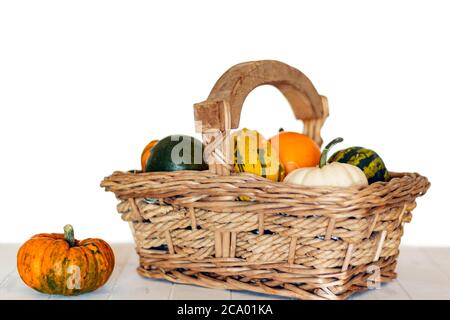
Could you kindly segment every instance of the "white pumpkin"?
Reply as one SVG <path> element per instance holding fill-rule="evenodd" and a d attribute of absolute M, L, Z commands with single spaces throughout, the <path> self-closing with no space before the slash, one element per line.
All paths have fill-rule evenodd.
<path fill-rule="evenodd" d="M 336 143 L 343 141 L 343 138 L 337 138 L 328 144 L 324 149 L 321 156 L 319 167 L 305 168 L 300 168 L 293 171 L 285 177 L 284 182 L 300 185 L 314 187 L 340 187 L 363 186 L 368 186 L 368 181 L 366 176 L 362 170 L 356 166 L 344 163 L 334 162 L 326 165 L 328 150 Z"/>

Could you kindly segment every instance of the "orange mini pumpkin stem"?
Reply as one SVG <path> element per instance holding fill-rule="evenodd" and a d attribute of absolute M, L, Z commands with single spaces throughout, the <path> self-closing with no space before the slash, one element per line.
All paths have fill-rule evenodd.
<path fill-rule="evenodd" d="M 64 226 L 64 239 L 68 242 L 69 246 L 69 247 L 73 247 L 75 245 L 74 230 L 72 225 L 68 224 Z"/>
<path fill-rule="evenodd" d="M 328 153 L 331 147 L 335 146 L 334 145 L 343 141 L 343 138 L 339 137 L 337 138 L 336 138 L 326 145 L 321 154 L 319 165 L 319 168 L 321 168 L 327 164 L 327 161 Z"/>

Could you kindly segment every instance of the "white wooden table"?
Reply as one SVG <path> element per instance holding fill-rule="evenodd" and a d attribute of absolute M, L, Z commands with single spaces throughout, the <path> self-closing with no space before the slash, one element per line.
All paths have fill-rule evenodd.
<path fill-rule="evenodd" d="M 232 300 L 247 299 L 251 300 L 280 299 L 280 297 L 236 291 L 203 288 L 194 286 L 174 284 L 165 281 L 141 278 L 136 272 L 137 258 L 132 244 L 118 244 L 112 245 L 116 256 L 116 267 L 108 283 L 103 287 L 91 293 L 73 297 L 54 296 L 42 294 L 27 287 L 21 280 L 16 269 L 16 255 L 19 245 L 9 244 L 0 244 L 0 299 L 175 299 L 217 299 Z M 388 284 L 383 285 L 381 289 L 368 291 L 354 295 L 352 299 L 358 300 L 375 299 L 450 299 L 450 248 L 424 248 L 402 247 L 397 271 L 399 275 L 398 279 Z"/>

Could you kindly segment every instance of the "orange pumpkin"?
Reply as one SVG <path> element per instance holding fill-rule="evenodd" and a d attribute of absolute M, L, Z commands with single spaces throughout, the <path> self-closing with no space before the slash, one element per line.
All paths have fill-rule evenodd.
<path fill-rule="evenodd" d="M 303 134 L 292 132 L 285 132 L 281 128 L 279 134 L 271 138 L 269 141 L 279 153 L 279 158 L 284 167 L 287 174 L 298 168 L 307 167 L 314 167 L 319 164 L 321 152 L 317 144 L 309 137 Z"/>
<path fill-rule="evenodd" d="M 148 143 L 142 152 L 141 157 L 141 164 L 142 172 L 145 172 L 146 165 L 147 161 L 151 154 L 152 148 L 157 144 L 159 140 L 153 140 L 149 143 Z"/>
<path fill-rule="evenodd" d="M 104 240 L 91 238 L 80 241 L 75 239 L 72 226 L 68 225 L 64 227 L 64 234 L 37 234 L 22 245 L 18 252 L 17 259 L 17 266 L 20 277 L 30 287 L 38 291 L 49 294 L 76 295 L 94 290 L 105 284 L 113 271 L 115 260 L 111 247 Z"/>

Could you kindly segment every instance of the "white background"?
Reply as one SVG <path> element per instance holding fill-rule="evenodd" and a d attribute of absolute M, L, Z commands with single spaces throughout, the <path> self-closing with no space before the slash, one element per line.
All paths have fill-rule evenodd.
<path fill-rule="evenodd" d="M 419 199 L 412 223 L 407 226 L 403 243 L 413 245 L 450 245 L 449 174 L 449 130 L 450 36 L 449 1 L 311 1 L 307 4 L 296 1 L 251 2 L 243 1 L 159 1 L 16 1 L 0 1 L 0 131 L 1 137 L 0 178 L 0 242 L 22 242 L 35 233 L 61 231 L 64 224 L 72 222 L 79 238 L 94 236 L 110 241 L 132 241 L 129 227 L 116 212 L 116 201 L 113 194 L 104 192 L 99 186 L 101 179 L 116 170 L 139 168 L 141 150 L 149 140 L 177 133 L 194 135 L 192 104 L 204 100 L 218 77 L 229 67 L 244 60 L 277 59 L 297 67 L 311 79 L 319 92 L 329 98 L 331 114 L 322 131 L 326 141 L 338 136 L 346 138 L 342 147 L 360 145 L 377 150 L 391 171 L 416 171 L 430 178 L 432 186 L 427 195 Z M 259 87 L 251 94 L 244 105 L 241 125 L 258 130 L 269 138 L 280 127 L 301 131 L 301 124 L 294 120 L 291 110 L 281 94 L 271 87 Z"/>

